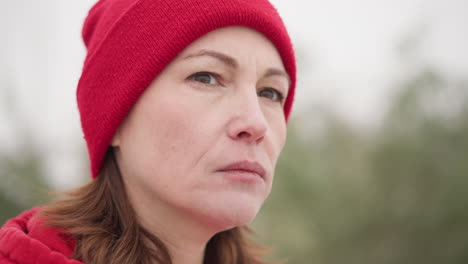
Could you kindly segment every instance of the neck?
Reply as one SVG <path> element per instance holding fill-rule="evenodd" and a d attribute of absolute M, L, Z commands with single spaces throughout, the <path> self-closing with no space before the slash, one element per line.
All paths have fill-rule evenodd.
<path fill-rule="evenodd" d="M 194 220 L 193 216 L 185 215 L 167 204 L 156 198 L 144 199 L 142 195 L 132 195 L 132 191 L 128 190 L 129 197 L 139 220 L 143 227 L 157 237 L 164 243 L 168 250 L 173 264 L 202 264 L 204 259 L 206 245 L 211 238 L 216 234 L 217 230 L 208 226 L 204 226 Z"/>
<path fill-rule="evenodd" d="M 154 235 L 163 241 L 169 252 L 173 264 L 202 264 L 204 259 L 206 245 L 212 236 L 212 234 L 200 229 L 199 227 L 186 221 L 166 221 L 160 217 L 151 219 L 140 215 L 141 219 L 142 225 L 150 231 Z"/>

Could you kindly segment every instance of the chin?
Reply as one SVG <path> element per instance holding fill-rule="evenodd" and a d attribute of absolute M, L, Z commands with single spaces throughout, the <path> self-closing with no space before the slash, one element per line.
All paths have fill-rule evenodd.
<path fill-rule="evenodd" d="M 207 212 L 205 209 L 204 216 L 205 220 L 208 224 L 217 229 L 218 232 L 222 231 L 239 226 L 245 225 L 251 222 L 256 216 L 260 208 L 263 201 L 259 201 L 259 199 L 252 199 L 252 197 L 243 197 L 242 195 L 238 195 L 238 197 L 227 199 L 218 199 L 210 201 L 210 208 Z"/>

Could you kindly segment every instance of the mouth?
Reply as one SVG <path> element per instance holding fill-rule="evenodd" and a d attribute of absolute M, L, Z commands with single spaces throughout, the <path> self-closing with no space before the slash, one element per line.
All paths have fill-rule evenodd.
<path fill-rule="evenodd" d="M 243 174 L 248 174 L 255 175 L 265 180 L 266 171 L 260 163 L 254 161 L 250 161 L 244 160 L 245 161 L 241 161 L 235 162 L 222 168 L 223 169 L 217 170 L 220 172 L 236 173 Z"/>

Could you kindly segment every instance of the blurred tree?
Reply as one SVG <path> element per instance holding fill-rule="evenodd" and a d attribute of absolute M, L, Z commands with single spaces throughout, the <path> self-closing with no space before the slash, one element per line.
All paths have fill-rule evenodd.
<path fill-rule="evenodd" d="M 311 116 L 300 116 L 293 120 L 289 129 L 288 142 L 278 166 L 273 192 L 262 213 L 254 224 L 268 244 L 279 250 L 275 256 L 288 256 L 289 263 L 317 263 L 322 264 L 403 263 L 468 263 L 468 257 L 468 173 L 468 87 L 466 82 L 447 81 L 430 69 L 423 69 L 398 86 L 400 91 L 394 99 L 379 131 L 366 134 L 353 128 L 350 124 L 327 112 L 318 113 L 324 117 L 320 120 Z M 304 126 L 316 122 L 323 122 L 323 133 L 304 135 Z"/>
<path fill-rule="evenodd" d="M 36 146 L 34 138 L 27 125 L 26 119 L 21 115 L 12 92 L 6 87 L 13 87 L 6 84 L 1 91 L 4 95 L 2 98 L 2 112 L 7 113 L 10 122 L 4 125 L 13 130 L 20 143 L 14 153 L 0 152 L 0 225 L 10 218 L 31 207 L 36 206 L 45 202 L 49 188 L 45 180 L 43 166 L 44 163 L 43 156 Z"/>
<path fill-rule="evenodd" d="M 49 189 L 44 179 L 43 171 L 41 166 L 42 162 L 40 156 L 31 152 L 19 152 L 20 158 L 11 159 L 10 157 L 0 156 L 0 180 L 2 184 L 0 187 L 0 224 L 2 224 L 8 219 L 17 215 L 25 209 L 42 204 L 46 202 L 47 193 Z"/>

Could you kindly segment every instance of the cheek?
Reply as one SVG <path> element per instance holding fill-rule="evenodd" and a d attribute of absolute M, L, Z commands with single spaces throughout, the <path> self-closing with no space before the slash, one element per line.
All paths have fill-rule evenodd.
<path fill-rule="evenodd" d="M 279 120 L 275 128 L 277 132 L 278 144 L 279 148 L 278 148 L 280 153 L 281 152 L 286 142 L 287 132 L 286 123 L 283 118 L 280 122 Z"/>
<path fill-rule="evenodd" d="M 150 110 L 146 115 L 149 126 L 147 137 L 151 152 L 146 154 L 153 159 L 153 163 L 157 164 L 158 170 L 168 173 L 178 170 L 185 169 L 192 156 L 197 154 L 194 148 L 197 143 L 196 139 L 201 137 L 200 132 L 197 128 L 196 119 L 196 111 L 193 109 L 187 109 L 187 105 L 174 102 L 159 102 L 156 111 Z"/>
<path fill-rule="evenodd" d="M 283 116 L 276 113 L 272 113 L 266 117 L 269 123 L 270 127 L 270 143 L 267 151 L 272 163 L 273 167 L 274 167 L 279 156 L 281 152 L 285 145 L 287 132 L 286 127 L 286 123 Z"/>
<path fill-rule="evenodd" d="M 151 100 L 147 98 L 134 108 L 136 112 L 132 112 L 123 128 L 121 149 L 124 168 L 124 174 L 128 175 L 131 181 L 154 193 L 163 188 L 172 188 L 175 182 L 182 182 L 190 168 L 190 164 L 197 154 L 196 149 L 197 140 L 200 136 L 200 132 L 197 128 L 195 115 L 197 111 L 192 107 L 187 109 L 188 104 L 169 98 L 155 100 L 160 97 L 153 96 Z"/>

